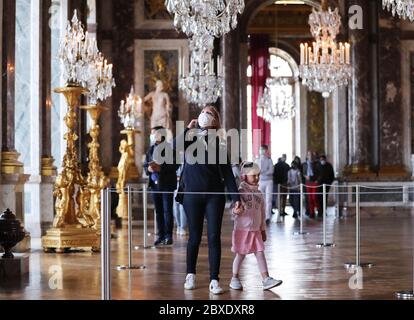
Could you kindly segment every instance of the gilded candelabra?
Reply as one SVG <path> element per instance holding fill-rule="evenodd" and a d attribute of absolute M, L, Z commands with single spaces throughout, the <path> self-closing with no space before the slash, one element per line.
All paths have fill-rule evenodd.
<path fill-rule="evenodd" d="M 77 125 L 77 120 L 76 107 L 79 102 L 80 96 L 88 92 L 88 90 L 80 86 L 74 85 L 69 85 L 65 87 L 56 89 L 55 92 L 63 94 L 67 100 L 68 110 L 64 120 L 68 130 L 64 137 L 67 143 L 66 150 L 63 160 L 61 173 L 57 176 L 54 190 L 55 202 L 55 216 L 52 229 L 48 230 L 46 235 L 42 239 L 42 245 L 46 253 L 55 250 L 59 253 L 63 252 L 72 248 L 90 248 L 96 251 L 99 247 L 99 242 L 95 230 L 89 228 L 93 222 L 92 218 L 85 210 L 77 210 L 76 201 L 79 209 L 85 206 L 88 201 L 85 191 L 86 182 L 81 173 L 78 163 L 78 153 L 76 147 L 76 142 L 78 139 L 75 129 Z"/>
<path fill-rule="evenodd" d="M 100 127 L 98 123 L 101 113 L 107 109 L 98 104 L 94 105 L 89 105 L 80 108 L 87 111 L 92 121 L 91 128 L 89 132 L 92 139 L 88 145 L 89 151 L 89 172 L 86 181 L 86 185 L 84 189 L 85 194 L 87 194 L 89 199 L 84 206 L 79 209 L 84 213 L 84 215 L 92 218 L 92 227 L 97 230 L 98 235 L 100 234 L 101 216 L 100 218 L 101 202 L 101 197 L 100 192 L 109 185 L 109 178 L 105 176 L 105 175 L 100 164 L 99 151 L 100 145 L 98 140 L 100 133 Z"/>

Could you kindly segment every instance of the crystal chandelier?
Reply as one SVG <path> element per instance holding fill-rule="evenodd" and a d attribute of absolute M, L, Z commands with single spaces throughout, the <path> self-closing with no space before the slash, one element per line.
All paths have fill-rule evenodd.
<path fill-rule="evenodd" d="M 134 91 L 133 85 L 129 94 L 126 99 L 121 101 L 120 108 L 118 112 L 119 119 L 120 117 L 121 122 L 126 129 L 135 129 L 139 128 L 140 124 L 140 119 L 142 116 L 142 99 L 140 96 L 136 95 Z"/>
<path fill-rule="evenodd" d="M 98 57 L 93 63 L 89 64 L 87 72 L 89 76 L 86 82 L 86 87 L 89 91 L 88 96 L 90 104 L 95 104 L 99 101 L 103 101 L 112 95 L 112 88 L 115 87 L 115 81 L 113 77 L 113 71 L 112 73 L 113 66 L 112 64 L 108 64 L 102 53 L 99 53 Z"/>
<path fill-rule="evenodd" d="M 400 18 L 405 19 L 409 19 L 412 23 L 414 20 L 414 0 L 383 0 L 383 8 L 389 11 L 391 11 L 393 16 L 394 16 L 398 15 Z"/>
<path fill-rule="evenodd" d="M 88 73 L 90 67 L 99 57 L 99 51 L 98 51 L 96 39 L 89 36 L 88 32 L 85 33 L 82 25 L 77 16 L 77 12 L 75 9 L 71 24 L 69 21 L 66 29 L 66 33 L 60 44 L 58 55 L 61 62 L 62 70 L 62 76 L 65 82 L 69 85 L 85 85 L 90 75 Z"/>
<path fill-rule="evenodd" d="M 238 23 L 237 19 L 239 14 L 243 13 L 245 7 L 244 0 L 166 0 L 165 5 L 168 11 L 174 15 L 174 24 L 176 28 L 182 31 L 190 37 L 196 34 L 198 35 L 207 33 L 216 37 L 220 37 L 225 34 L 236 28 Z"/>
<path fill-rule="evenodd" d="M 190 73 L 186 76 L 184 72 L 179 82 L 179 86 L 188 102 L 202 107 L 208 104 L 215 103 L 221 95 L 224 82 L 223 75 L 221 58 L 218 56 L 217 63 L 217 76 L 214 69 L 215 65 L 214 61 L 211 57 L 207 59 L 203 56 L 197 55 L 197 50 L 191 53 Z"/>
<path fill-rule="evenodd" d="M 285 78 L 268 78 L 266 82 L 266 86 L 264 90 L 263 94 L 260 98 L 257 104 L 257 115 L 262 118 L 267 122 L 271 122 L 277 119 L 281 120 L 285 120 L 292 119 L 295 115 L 295 106 L 294 97 L 288 93 L 289 79 Z M 274 93 L 276 94 L 272 95 L 272 87 Z"/>
<path fill-rule="evenodd" d="M 190 62 L 190 71 L 188 75 L 186 75 L 185 64 L 185 59 L 183 59 L 181 77 L 179 82 L 179 86 L 188 102 L 197 105 L 201 107 L 210 104 L 215 103 L 221 95 L 224 81 L 223 77 L 221 57 L 218 57 L 217 62 L 217 76 L 214 69 L 216 67 L 212 58 L 214 45 L 214 37 L 208 34 L 204 34 L 199 36 L 193 36 L 189 41 L 189 50 L 191 51 Z"/>
<path fill-rule="evenodd" d="M 300 65 L 300 76 L 304 85 L 308 87 L 310 91 L 314 91 L 321 92 L 324 98 L 328 98 L 333 91 L 341 86 L 348 85 L 350 79 L 352 74 L 352 68 L 350 62 L 350 47 L 349 43 L 337 43 L 336 38 L 341 26 L 341 19 L 337 7 L 333 12 L 327 5 L 326 0 L 322 0 L 322 10 L 318 11 L 314 9 L 309 18 L 309 23 L 312 35 L 316 39 L 310 47 L 307 43 L 300 45 L 301 58 Z"/>

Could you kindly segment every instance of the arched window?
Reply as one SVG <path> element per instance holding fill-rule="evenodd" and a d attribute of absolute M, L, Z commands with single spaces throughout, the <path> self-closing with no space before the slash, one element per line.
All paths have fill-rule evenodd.
<path fill-rule="evenodd" d="M 286 53 L 277 48 L 270 48 L 270 69 L 271 77 L 268 82 L 268 86 L 275 111 L 271 120 L 271 151 L 274 162 L 277 162 L 278 158 L 283 154 L 287 154 L 288 160 L 293 160 L 293 132 L 294 128 L 292 120 L 295 116 L 296 101 L 295 96 L 295 86 L 297 79 L 291 64 L 293 59 L 288 62 Z"/>

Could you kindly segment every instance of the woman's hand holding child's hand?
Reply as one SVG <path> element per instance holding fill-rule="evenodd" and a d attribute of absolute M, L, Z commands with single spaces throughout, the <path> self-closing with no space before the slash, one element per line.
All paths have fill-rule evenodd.
<path fill-rule="evenodd" d="M 235 205 L 233 209 L 233 213 L 236 215 L 241 215 L 244 211 L 244 207 L 240 201 L 237 201 L 235 204 Z"/>

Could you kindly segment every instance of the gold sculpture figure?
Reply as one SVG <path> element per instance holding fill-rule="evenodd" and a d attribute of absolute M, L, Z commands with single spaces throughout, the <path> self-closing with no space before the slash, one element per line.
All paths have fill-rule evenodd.
<path fill-rule="evenodd" d="M 134 157 L 134 147 L 133 138 L 131 139 L 136 130 L 130 129 L 122 131 L 128 135 L 128 140 L 122 140 L 120 144 L 119 152 L 121 153 L 121 157 L 118 166 L 118 179 L 116 185 L 117 192 L 119 195 L 119 203 L 116 211 L 119 217 L 125 219 L 128 217 L 128 204 L 127 197 L 125 193 L 125 189 L 126 181 L 128 180 L 130 168 L 135 164 Z"/>

